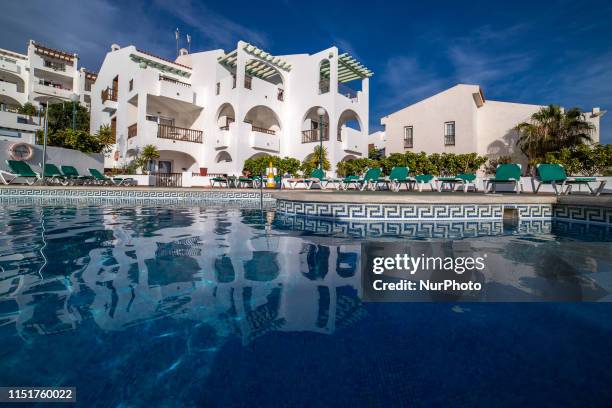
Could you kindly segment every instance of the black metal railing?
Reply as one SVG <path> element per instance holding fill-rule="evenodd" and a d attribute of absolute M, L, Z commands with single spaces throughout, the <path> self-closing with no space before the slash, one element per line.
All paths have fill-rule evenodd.
<path fill-rule="evenodd" d="M 445 135 L 444 137 L 444 141 L 446 146 L 451 146 L 455 145 L 455 135 L 453 134 L 449 134 L 451 135 Z"/>
<path fill-rule="evenodd" d="M 227 117 L 226 119 L 226 123 L 225 125 L 220 127 L 220 130 L 229 130 L 229 128 L 230 124 L 234 122 L 236 120 L 233 118 Z"/>
<path fill-rule="evenodd" d="M 310 129 L 312 130 L 308 130 L 302 131 L 302 143 L 310 143 L 319 142 L 321 137 L 320 130 L 321 129 Z M 323 141 L 328 141 L 329 139 L 329 133 L 327 129 L 326 128 L 323 132 Z"/>
<path fill-rule="evenodd" d="M 191 142 L 198 143 L 202 143 L 203 131 L 167 125 L 159 124 L 157 137 L 159 138 Z"/>
<path fill-rule="evenodd" d="M 182 173 L 155 173 L 155 187 L 182 187 Z"/>
<path fill-rule="evenodd" d="M 253 131 L 267 134 L 275 135 L 277 133 L 273 130 L 255 126 L 251 126 Z"/>

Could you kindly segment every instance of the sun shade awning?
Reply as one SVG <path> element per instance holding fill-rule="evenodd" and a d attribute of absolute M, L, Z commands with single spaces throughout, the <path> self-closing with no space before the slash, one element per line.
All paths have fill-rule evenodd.
<path fill-rule="evenodd" d="M 243 48 L 247 53 L 259 58 L 248 61 L 246 67 L 246 73 L 249 75 L 264 79 L 274 76 L 278 68 L 288 72 L 291 70 L 292 66 L 281 58 L 273 56 L 253 45 L 246 43 Z M 234 50 L 218 58 L 218 62 L 232 68 L 236 67 L 237 61 L 237 50 Z"/>
<path fill-rule="evenodd" d="M 338 82 L 342 83 L 349 82 L 354 80 L 368 78 L 373 76 L 373 72 L 359 62 L 348 53 L 339 54 L 338 61 Z M 330 68 L 329 64 L 321 65 L 321 73 L 324 77 L 329 78 Z"/>

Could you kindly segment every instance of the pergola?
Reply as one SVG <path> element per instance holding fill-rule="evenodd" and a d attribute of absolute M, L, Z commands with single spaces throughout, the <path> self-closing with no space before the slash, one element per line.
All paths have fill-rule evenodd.
<path fill-rule="evenodd" d="M 359 62 L 348 53 L 341 53 L 338 58 L 338 83 L 344 83 L 359 79 L 369 78 L 373 76 L 373 72 Z M 330 75 L 330 64 L 325 64 L 321 66 L 321 76 L 328 79 Z"/>
<path fill-rule="evenodd" d="M 264 80 L 273 76 L 277 73 L 277 69 L 283 70 L 289 72 L 293 66 L 280 58 L 276 57 L 253 45 L 246 43 L 243 48 L 248 53 L 258 58 L 249 61 L 246 66 L 246 72 L 248 75 L 257 77 Z M 235 68 L 237 64 L 237 56 L 238 50 L 234 50 L 218 58 L 218 62 L 231 68 Z"/>

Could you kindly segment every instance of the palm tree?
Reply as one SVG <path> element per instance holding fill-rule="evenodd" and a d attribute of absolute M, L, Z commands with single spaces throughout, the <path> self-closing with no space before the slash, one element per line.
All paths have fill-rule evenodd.
<path fill-rule="evenodd" d="M 152 160 L 157 159 L 161 156 L 155 145 L 147 145 L 143 147 L 142 151 L 139 156 L 139 162 L 140 166 L 145 174 L 149 174 L 149 168 L 150 168 L 149 164 Z"/>
<path fill-rule="evenodd" d="M 591 135 L 595 127 L 584 119 L 583 113 L 577 108 L 572 108 L 564 112 L 559 105 L 551 105 L 542 108 L 531 116 L 530 122 L 523 122 L 516 126 L 519 136 L 517 144 L 530 161 L 542 160 L 547 153 L 558 151 L 563 148 L 572 148 L 591 141 Z"/>

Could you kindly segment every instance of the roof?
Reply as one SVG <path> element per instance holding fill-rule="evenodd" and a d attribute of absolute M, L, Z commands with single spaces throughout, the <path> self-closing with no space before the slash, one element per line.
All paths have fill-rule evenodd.
<path fill-rule="evenodd" d="M 33 41 L 32 43 L 35 47 L 35 52 L 39 54 L 48 56 L 69 62 L 73 62 L 77 59 L 76 54 L 72 54 L 64 51 L 59 50 L 44 46 Z"/>
<path fill-rule="evenodd" d="M 94 81 L 97 79 L 98 73 L 97 73 L 83 69 L 83 71 L 85 74 L 86 79 L 89 79 Z"/>
<path fill-rule="evenodd" d="M 339 54 L 338 61 L 338 82 L 343 83 L 352 81 L 358 79 L 368 78 L 373 76 L 373 72 L 359 62 L 348 53 Z M 329 76 L 330 66 L 328 65 L 321 68 L 321 74 Z"/>
<path fill-rule="evenodd" d="M 188 78 L 191 76 L 191 67 L 171 61 L 169 60 L 144 51 L 136 49 L 139 54 L 131 53 L 130 57 L 134 62 L 143 63 L 147 66 L 151 66 L 163 72 L 166 72 Z"/>
<path fill-rule="evenodd" d="M 4 49 L 0 48 L 0 54 L 7 55 L 7 56 L 19 59 L 23 59 L 26 60 L 27 58 L 27 56 L 19 53 L 14 52 Z"/>
<path fill-rule="evenodd" d="M 243 50 L 250 54 L 259 58 L 259 59 L 249 61 L 246 66 L 246 73 L 250 75 L 265 79 L 270 77 L 276 74 L 276 69 L 280 69 L 288 72 L 292 69 L 292 65 L 287 62 L 280 57 L 276 57 L 253 45 L 246 42 L 243 46 Z M 218 58 L 218 62 L 229 67 L 235 67 L 237 63 L 237 56 L 238 50 L 234 50 Z"/>

